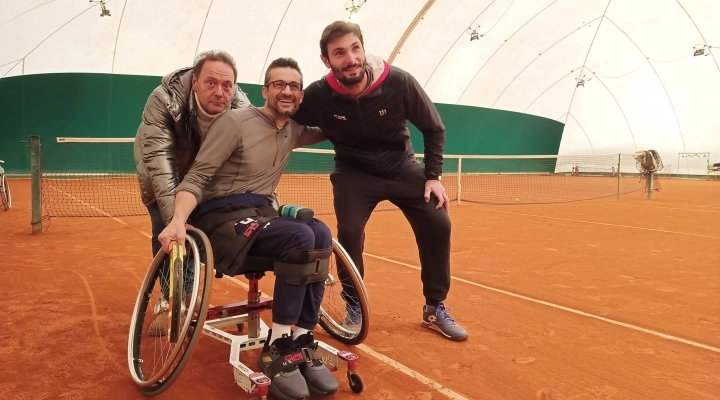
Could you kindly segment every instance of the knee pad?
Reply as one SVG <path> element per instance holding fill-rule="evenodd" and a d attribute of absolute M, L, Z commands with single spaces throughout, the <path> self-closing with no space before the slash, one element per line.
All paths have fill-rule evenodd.
<path fill-rule="evenodd" d="M 294 250 L 288 251 L 283 259 L 279 260 L 274 263 L 274 274 L 279 277 L 284 277 L 287 284 L 295 284 L 299 285 L 322 281 L 326 280 L 329 275 L 329 259 L 332 253 L 332 247 L 327 249 L 311 250 Z"/>

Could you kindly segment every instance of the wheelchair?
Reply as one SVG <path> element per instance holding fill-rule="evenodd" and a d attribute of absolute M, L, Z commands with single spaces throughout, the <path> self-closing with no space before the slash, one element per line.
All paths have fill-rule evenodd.
<path fill-rule="evenodd" d="M 0 200 L 2 203 L 2 208 L 7 211 L 11 208 L 12 201 L 9 186 L 2 165 L 5 162 L 2 160 L 0 160 Z"/>
<path fill-rule="evenodd" d="M 214 272 L 213 253 L 208 237 L 200 229 L 192 228 L 187 231 L 185 254 L 169 255 L 161 251 L 155 256 L 141 285 L 132 316 L 128 341 L 128 364 L 132 378 L 141 392 L 147 395 L 156 395 L 165 391 L 177 379 L 202 333 L 230 345 L 230 359 L 236 384 L 249 393 L 266 400 L 271 379 L 260 372 L 254 371 L 240 361 L 240 352 L 262 348 L 267 340 L 269 327 L 260 317 L 261 311 L 272 309 L 272 297 L 263 297 L 258 284 L 265 272 L 273 270 L 269 258 L 247 257 L 240 271 L 248 280 L 247 300 L 231 304 L 209 307 L 209 300 Z M 340 343 L 352 345 L 361 343 L 366 338 L 369 328 L 369 306 L 366 292 L 361 276 L 349 256 L 337 241 L 333 238 L 328 277 L 325 281 L 326 289 L 321 305 L 319 326 Z M 318 340 L 315 351 L 330 371 L 337 371 L 343 363 L 347 365 L 347 375 L 350 388 L 355 394 L 363 391 L 363 383 L 356 370 L 357 354 L 336 349 Z M 348 324 L 345 307 L 351 301 L 361 307 L 361 323 Z M 167 332 L 152 332 L 153 325 L 161 316 L 167 316 Z M 341 291 L 343 287 L 354 288 L 357 296 L 351 299 Z M 236 328 L 239 334 L 231 332 L 227 327 Z"/>

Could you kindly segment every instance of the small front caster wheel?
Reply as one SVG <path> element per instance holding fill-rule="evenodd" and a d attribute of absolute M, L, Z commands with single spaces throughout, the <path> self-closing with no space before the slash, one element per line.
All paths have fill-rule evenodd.
<path fill-rule="evenodd" d="M 361 393 L 364 389 L 362 380 L 359 375 L 353 372 L 348 371 L 347 375 L 348 375 L 349 386 L 354 393 Z"/>

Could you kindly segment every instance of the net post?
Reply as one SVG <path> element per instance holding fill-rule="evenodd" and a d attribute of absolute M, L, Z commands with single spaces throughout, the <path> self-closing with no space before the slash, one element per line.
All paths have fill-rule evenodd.
<path fill-rule="evenodd" d="M 649 200 L 652 199 L 653 184 L 654 172 L 650 172 L 647 177 L 646 182 L 647 180 L 647 193 L 648 193 L 647 197 Z"/>
<path fill-rule="evenodd" d="M 42 171 L 41 166 L 41 144 L 39 136 L 34 135 L 29 138 L 29 144 L 31 160 L 31 201 L 32 205 L 31 218 L 31 222 L 32 234 L 40 233 L 42 230 L 41 181 L 41 175 Z"/>
<path fill-rule="evenodd" d="M 462 157 L 458 157 L 457 176 L 457 184 L 456 182 L 457 190 L 457 204 L 460 205 L 461 201 L 461 186 L 462 166 Z"/>
<path fill-rule="evenodd" d="M 619 201 L 620 189 L 620 180 L 621 172 L 620 174 L 621 157 L 621 153 L 618 154 L 617 173 L 617 189 L 616 200 Z"/>

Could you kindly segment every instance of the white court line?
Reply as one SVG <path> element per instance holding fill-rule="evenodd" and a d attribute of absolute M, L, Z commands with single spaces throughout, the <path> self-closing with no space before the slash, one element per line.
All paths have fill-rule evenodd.
<path fill-rule="evenodd" d="M 641 206 L 641 208 L 647 208 L 666 209 L 677 210 L 688 211 L 699 212 L 716 213 L 720 213 L 720 211 L 710 210 L 701 210 L 697 209 L 681 208 L 673 207 L 653 206 Z M 631 204 L 626 204 L 629 205 Z"/>
<path fill-rule="evenodd" d="M 491 291 L 551 307 L 583 316 L 646 333 L 666 339 L 690 345 L 696 347 L 715 352 L 720 354 L 720 348 L 714 347 L 690 340 L 655 331 L 619 321 L 588 313 L 564 306 L 533 298 L 496 288 L 477 283 L 469 280 L 452 276 L 452 279 Z M 362 254 L 368 256 L 421 271 L 419 267 L 409 264 L 393 260 L 388 258 L 367 253 Z"/>
<path fill-rule="evenodd" d="M 107 185 L 101 185 L 109 189 L 125 193 L 129 194 L 133 194 L 133 195 L 137 194 L 137 191 L 130 191 L 122 189 L 118 189 L 118 188 Z"/>
<path fill-rule="evenodd" d="M 684 235 L 716 239 L 720 239 L 718 236 L 714 236 L 690 233 L 672 231 L 657 229 L 640 227 L 625 225 L 588 221 L 540 215 L 496 210 L 489 210 L 487 209 L 482 211 L 490 212 L 526 216 L 548 219 L 558 220 L 563 221 L 584 223 L 598 225 L 617 227 L 634 229 L 673 234 Z"/>
<path fill-rule="evenodd" d="M 387 364 L 399 371 L 424 384 L 434 389 L 452 400 L 468 400 L 470 399 L 453 391 L 445 387 L 441 384 L 398 362 L 382 354 L 375 351 L 371 348 L 364 344 L 360 344 L 355 346 L 356 347 L 378 360 Z M 249 289 L 247 284 L 233 277 L 226 276 L 223 278 L 229 278 L 231 282 L 247 290 Z"/>
<path fill-rule="evenodd" d="M 470 399 L 453 391 L 445 387 L 441 384 L 398 362 L 382 354 L 375 351 L 366 345 L 360 344 L 355 346 L 372 357 L 373 357 L 389 365 L 399 371 L 424 384 L 434 389 L 444 395 L 453 400 L 468 400 Z M 247 284 L 233 277 L 226 276 L 223 278 L 229 278 L 230 281 L 247 290 L 249 289 Z"/>
<path fill-rule="evenodd" d="M 399 371 L 424 384 L 434 389 L 444 395 L 453 400 L 468 400 L 470 399 L 453 391 L 448 389 L 442 385 L 419 373 L 382 354 L 375 351 L 363 344 L 358 344 L 356 347 L 377 359 L 391 366 Z"/>
<path fill-rule="evenodd" d="M 48 185 L 50 188 L 59 192 L 63 195 L 69 197 L 74 200 L 101 214 L 112 219 L 121 224 L 130 227 L 134 230 L 149 238 L 153 237 L 152 236 L 143 231 L 131 226 L 125 222 L 101 210 L 96 207 L 89 204 L 51 185 Z"/>
<path fill-rule="evenodd" d="M 245 289 L 245 290 L 249 290 L 249 285 L 242 281 L 234 277 L 230 276 L 224 276 L 224 278 L 226 278 L 230 280 L 233 283 Z"/>

